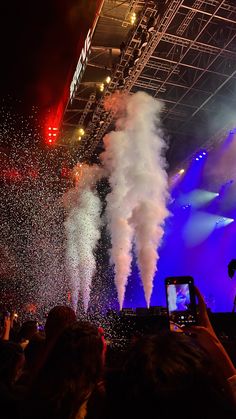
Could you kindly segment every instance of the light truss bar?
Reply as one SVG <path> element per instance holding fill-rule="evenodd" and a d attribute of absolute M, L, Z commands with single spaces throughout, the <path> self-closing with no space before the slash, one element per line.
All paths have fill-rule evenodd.
<path fill-rule="evenodd" d="M 236 69 L 213 93 L 205 100 L 191 116 L 191 118 L 195 116 L 212 98 L 229 82 L 232 78 L 236 76 Z"/>
<path fill-rule="evenodd" d="M 214 97 L 217 92 L 221 90 L 224 85 L 230 80 L 236 76 L 236 71 L 234 71 L 231 75 L 227 77 L 224 81 L 210 96 L 206 101 L 204 101 L 202 105 L 192 114 L 191 118 L 197 114 L 203 107 L 206 104 Z M 174 106 L 175 107 L 179 104 L 184 97 L 189 93 L 191 89 L 193 89 L 196 84 L 200 79 L 204 73 L 204 72 L 199 75 L 188 89 L 179 99 Z M 211 60 L 206 68 L 207 69 L 215 62 L 220 55 L 220 53 L 219 53 Z M 236 34 L 235 34 L 233 39 L 236 39 Z M 232 42 L 232 38 L 228 43 L 228 44 Z"/>
<path fill-rule="evenodd" d="M 216 54 L 220 53 L 227 58 L 236 58 L 236 52 L 234 51 L 228 50 L 225 48 L 220 48 L 212 45 L 201 43 L 203 42 L 197 42 L 196 40 L 192 40 L 178 36 L 172 34 L 166 33 L 167 34 L 163 34 L 162 39 L 163 41 L 176 45 L 176 44 L 180 46 L 188 48 L 187 52 L 191 49 L 201 52 L 212 54 Z"/>
<path fill-rule="evenodd" d="M 194 8 L 199 8 L 203 5 L 205 1 L 203 0 L 196 0 L 193 5 L 193 8 L 191 7 L 185 18 L 183 20 L 181 24 L 177 30 L 177 35 L 181 36 L 189 26 L 194 17 L 195 17 L 196 13 L 193 9 Z M 184 8 L 184 4 L 183 5 L 182 3 L 181 8 Z"/>
<path fill-rule="evenodd" d="M 159 23 L 159 27 L 162 33 L 156 32 L 148 43 L 139 61 L 135 67 L 126 83 L 123 90 L 129 92 L 134 84 L 137 80 L 154 51 L 161 40 L 162 36 L 166 31 L 184 0 L 174 0 L 170 2 L 169 1 L 164 14 L 161 18 Z M 105 115 L 105 121 L 101 128 L 97 130 L 96 137 L 87 152 L 87 156 L 91 155 L 99 142 L 103 137 L 110 125 L 113 118 L 112 114 L 107 112 Z M 107 94 L 110 95 L 116 90 L 119 80 L 123 73 L 124 66 L 128 61 L 123 62 L 121 61 L 116 70 L 116 77 L 112 77 L 112 81 L 107 88 Z M 151 8 L 147 5 L 143 12 L 138 26 L 142 27 L 147 18 L 158 13 L 157 12 L 156 8 Z M 130 47 L 131 52 L 137 43 L 135 39 L 136 32 L 130 41 L 127 50 L 127 55 L 124 60 L 130 60 L 129 47 Z M 105 112 L 101 101 L 97 108 L 94 115 L 95 119 Z M 89 128 L 92 135 L 93 128 L 91 123 Z M 139 37 L 137 39 L 139 42 Z"/>
<path fill-rule="evenodd" d="M 159 89 L 158 88 L 162 82 L 162 80 L 143 75 L 141 75 L 139 79 L 136 82 L 134 86 L 136 86 L 149 87 L 155 90 L 155 89 Z M 171 85 L 169 86 L 181 88 L 185 90 L 190 88 L 190 86 L 186 85 L 187 84 L 182 84 L 175 82 L 168 81 L 164 84 L 167 85 Z M 199 89 L 192 87 L 194 88 L 191 87 L 191 90 L 196 92 L 203 93 L 209 95 L 211 95 L 212 92 L 203 90 L 204 89 Z M 142 79 L 150 81 L 150 82 L 143 82 Z M 151 83 L 151 82 L 155 82 L 153 83 Z"/>
<path fill-rule="evenodd" d="M 177 65 L 181 67 L 192 69 L 211 74 L 214 74 L 221 77 L 228 77 L 228 74 L 217 72 L 218 71 L 208 69 L 190 64 L 185 63 L 172 60 L 157 56 L 153 55 L 152 58 L 155 59 L 155 62 L 149 61 L 146 66 L 146 68 L 150 68 L 156 70 L 170 71 L 173 68 L 172 65 Z M 177 71 L 176 69 L 176 73 L 180 73 Z M 167 63 L 163 65 L 162 66 L 163 63 Z"/>
<path fill-rule="evenodd" d="M 206 29 L 210 22 L 213 18 L 216 13 L 217 13 L 221 6 L 224 2 L 224 0 L 221 0 L 221 1 L 216 8 L 214 12 L 209 19 L 205 24 L 197 35 L 194 40 L 190 41 L 189 45 L 188 46 L 181 56 L 179 60 L 180 61 L 182 61 L 187 54 L 189 52 L 193 45 L 196 45 L 196 43 L 202 34 L 205 29 Z M 166 78 L 161 85 L 159 89 L 163 87 L 165 83 L 169 80 L 173 73 L 176 68 L 177 68 L 178 64 L 176 64 Z M 211 64 L 215 61 L 218 56 L 222 53 L 222 50 L 220 48 L 220 53 L 218 50 L 218 55 L 214 57 Z M 206 67 L 208 68 L 211 66 L 210 65 Z M 158 93 L 157 91 L 156 95 Z M 202 76 L 203 72 L 201 75 Z"/>
<path fill-rule="evenodd" d="M 200 13 L 206 16 L 211 16 L 211 13 L 201 10 L 203 9 L 188 6 L 184 5 L 182 5 L 182 8 L 190 11 L 195 14 L 194 15 L 194 16 L 198 13 Z M 217 19 L 221 20 L 227 23 L 231 23 L 235 25 L 236 25 L 236 21 L 229 18 L 224 17 L 216 14 L 215 16 L 214 14 L 214 18 Z M 202 4 L 204 5 L 205 2 L 203 0 Z M 236 12 L 236 11 L 235 7 L 233 11 Z"/>
<path fill-rule="evenodd" d="M 84 123 L 84 121 L 88 113 L 91 112 L 91 108 L 96 99 L 96 98 L 95 94 L 91 94 L 89 98 L 88 102 L 87 102 L 82 115 L 81 116 L 79 122 L 79 126 L 82 127 Z"/>

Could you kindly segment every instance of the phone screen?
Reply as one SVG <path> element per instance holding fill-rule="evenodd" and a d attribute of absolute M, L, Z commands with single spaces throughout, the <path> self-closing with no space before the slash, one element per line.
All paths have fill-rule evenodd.
<path fill-rule="evenodd" d="M 191 277 L 185 277 L 178 278 L 166 278 L 166 291 L 168 312 L 170 321 L 182 325 L 189 325 L 197 323 L 196 318 L 196 306 L 194 293 L 193 280 Z"/>

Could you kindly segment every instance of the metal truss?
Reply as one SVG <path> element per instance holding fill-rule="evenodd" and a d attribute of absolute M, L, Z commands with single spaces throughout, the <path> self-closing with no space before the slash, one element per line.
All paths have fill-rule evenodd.
<path fill-rule="evenodd" d="M 119 63 L 116 68 L 111 82 L 107 88 L 105 93 L 105 97 L 109 96 L 119 87 L 119 83 L 123 78 L 123 74 L 124 70 L 132 59 L 132 53 L 138 46 L 140 42 L 140 34 L 146 27 L 148 21 L 153 15 L 154 19 L 159 19 L 159 28 L 165 33 L 165 32 L 179 9 L 183 0 L 173 0 L 168 6 L 164 14 L 160 19 L 157 9 L 154 4 L 152 8 L 148 5 L 144 8 L 138 24 L 134 32 L 130 38 L 126 46 L 126 49 Z M 125 83 L 122 90 L 125 92 L 129 92 L 140 75 L 149 59 L 152 55 L 160 41 L 162 36 L 160 32 L 155 32 L 151 38 L 139 59 L 137 64 L 132 71 L 129 77 Z M 87 135 L 91 135 L 92 131 L 96 130 L 95 137 L 93 137 L 93 141 L 88 146 L 85 154 L 87 158 L 96 148 L 98 144 L 103 137 L 112 122 L 113 116 L 111 112 L 105 112 L 105 120 L 101 127 L 95 126 L 93 120 L 88 126 L 86 131 Z M 96 108 L 94 116 L 99 119 L 104 112 L 103 102 L 101 101 Z"/>
<path fill-rule="evenodd" d="M 184 136 L 192 124 L 198 123 L 202 112 L 208 112 L 209 115 L 214 112 L 214 100 L 231 92 L 233 85 L 236 89 L 236 6 L 226 0 L 174 0 L 168 1 L 162 14 L 158 8 L 158 2 L 133 0 L 127 3 L 127 11 L 124 21 L 120 24 L 126 29 L 128 24 L 128 16 L 131 11 L 138 11 L 138 21 L 136 27 L 131 28 L 123 50 L 118 61 L 111 71 L 111 83 L 105 87 L 103 96 L 99 99 L 81 83 L 75 99 L 74 111 L 69 111 L 65 121 L 65 125 L 84 126 L 86 135 L 83 141 L 84 157 L 88 159 L 91 157 L 112 123 L 113 114 L 104 110 L 104 101 L 117 90 L 130 93 L 140 90 L 147 91 L 152 95 L 161 99 L 166 105 L 163 112 L 163 120 L 167 131 Z M 88 63 L 89 67 L 95 71 L 104 68 L 99 61 L 100 53 L 107 54 L 114 46 L 107 47 L 96 45 Z M 151 33 L 145 47 L 140 48 L 142 35 L 147 32 L 147 24 L 150 18 L 154 18 L 156 30 Z M 134 65 L 134 51 L 141 51 Z M 210 144 L 216 143 L 216 136 L 211 136 Z M 116 2 L 108 1 L 109 4 L 122 4 L 121 0 Z M 73 115 L 77 115 L 77 120 L 73 119 Z"/>

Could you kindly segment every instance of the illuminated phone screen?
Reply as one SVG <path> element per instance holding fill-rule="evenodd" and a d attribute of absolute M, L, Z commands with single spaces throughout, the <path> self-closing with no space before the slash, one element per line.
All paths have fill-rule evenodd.
<path fill-rule="evenodd" d="M 169 320 L 180 325 L 186 325 L 197 324 L 196 308 L 196 304 L 194 295 L 193 280 L 189 277 L 183 278 L 185 277 L 177 278 L 166 278 L 166 292 L 169 316 Z"/>
<path fill-rule="evenodd" d="M 190 307 L 190 293 L 189 284 L 169 284 L 167 287 L 167 293 L 168 303 L 169 313 L 171 313 L 177 311 L 185 311 L 189 309 Z"/>

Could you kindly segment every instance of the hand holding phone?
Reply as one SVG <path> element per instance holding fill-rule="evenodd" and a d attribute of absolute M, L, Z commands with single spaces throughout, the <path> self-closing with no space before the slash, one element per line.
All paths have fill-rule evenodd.
<path fill-rule="evenodd" d="M 197 315 L 195 295 L 194 285 L 194 281 L 192 277 L 188 276 L 177 276 L 175 277 L 169 277 L 165 279 L 166 298 L 167 302 L 167 307 L 170 324 L 176 323 L 181 326 L 189 326 L 197 324 Z"/>

